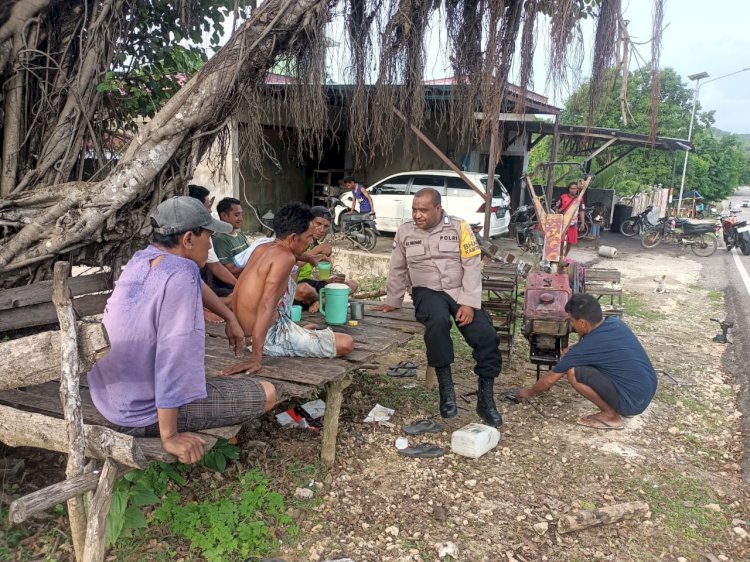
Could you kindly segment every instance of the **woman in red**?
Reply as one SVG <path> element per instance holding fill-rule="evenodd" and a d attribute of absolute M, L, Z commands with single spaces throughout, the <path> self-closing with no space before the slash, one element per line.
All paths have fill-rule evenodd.
<path fill-rule="evenodd" d="M 564 241 L 566 242 L 563 252 L 563 257 L 567 256 L 571 246 L 577 244 L 578 240 L 578 227 L 579 215 L 584 211 L 584 205 L 581 201 L 577 212 L 575 213 L 567 231 Z M 570 182 L 568 186 L 568 192 L 562 195 L 556 206 L 557 212 L 564 213 L 575 202 L 579 192 L 579 186 L 577 182 Z"/>

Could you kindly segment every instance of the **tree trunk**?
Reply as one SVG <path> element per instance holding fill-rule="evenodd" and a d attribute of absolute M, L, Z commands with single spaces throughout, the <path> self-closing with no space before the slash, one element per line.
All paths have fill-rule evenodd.
<path fill-rule="evenodd" d="M 179 169 L 186 161 L 188 168 L 183 175 L 188 176 L 212 138 L 234 112 L 248 88 L 263 88 L 267 71 L 292 42 L 307 34 L 317 32 L 327 19 L 328 2 L 324 0 L 271 0 L 265 2 L 217 54 L 139 131 L 112 172 L 98 184 L 69 183 L 56 186 L 57 200 L 50 205 L 22 218 L 26 226 L 6 240 L 0 251 L 0 285 L 9 286 L 25 274 L 19 269 L 50 262 L 54 256 L 96 242 L 103 242 L 117 228 L 121 240 L 149 232 L 148 213 L 133 213 L 131 207 L 136 202 L 152 201 L 157 203 L 170 192 L 157 184 L 164 172 L 174 165 Z M 0 210 L 14 206 L 14 196 L 0 204 Z M 129 223 L 121 221 L 127 214 L 131 214 Z M 117 222 L 116 212 L 124 210 Z"/>

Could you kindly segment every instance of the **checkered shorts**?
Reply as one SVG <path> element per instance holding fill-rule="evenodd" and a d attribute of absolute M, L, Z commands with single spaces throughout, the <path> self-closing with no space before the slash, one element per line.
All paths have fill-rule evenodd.
<path fill-rule="evenodd" d="M 178 408 L 177 428 L 178 432 L 194 431 L 241 424 L 260 417 L 264 413 L 266 397 L 265 392 L 260 382 L 254 379 L 242 378 L 222 378 L 206 380 L 207 397 L 185 405 Z M 158 422 L 149 426 L 138 428 L 117 428 L 122 432 L 135 437 L 159 437 L 159 427 Z"/>

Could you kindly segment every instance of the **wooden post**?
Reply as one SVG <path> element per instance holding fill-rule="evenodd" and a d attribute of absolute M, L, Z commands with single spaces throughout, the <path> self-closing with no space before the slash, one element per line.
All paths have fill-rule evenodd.
<path fill-rule="evenodd" d="M 556 115 L 553 130 L 553 136 L 550 159 L 551 163 L 557 161 L 560 136 L 559 131 L 559 115 Z M 548 170 L 546 198 L 546 205 L 547 209 L 551 209 L 554 184 L 554 164 L 551 164 Z"/>
<path fill-rule="evenodd" d="M 83 562 L 103 562 L 105 553 L 106 522 L 112 499 L 114 484 L 118 475 L 118 467 L 116 462 L 109 458 L 105 462 L 100 476 L 98 486 L 90 506 L 90 514 L 86 530 Z"/>
<path fill-rule="evenodd" d="M 497 164 L 498 140 L 498 123 L 493 121 L 491 131 L 490 147 L 488 157 L 488 165 L 486 191 L 484 196 L 485 202 L 485 207 L 483 227 L 483 238 L 486 243 L 490 243 L 490 228 L 492 209 L 492 200 L 494 189 L 494 183 L 495 169 Z"/>
<path fill-rule="evenodd" d="M 391 109 L 417 136 L 423 142 L 448 166 L 448 168 L 457 173 L 462 180 L 473 190 L 483 198 L 486 198 L 486 193 L 477 188 L 460 168 L 452 161 L 418 128 L 414 125 L 408 122 L 408 121 L 403 113 L 394 107 Z"/>
<path fill-rule="evenodd" d="M 560 517 L 557 526 L 558 533 L 562 534 L 587 528 L 596 525 L 613 523 L 625 519 L 647 518 L 650 517 L 650 510 L 648 504 L 641 501 L 605 506 L 597 509 L 580 511 L 569 515 L 564 515 Z"/>
<path fill-rule="evenodd" d="M 335 461 L 338 426 L 341 406 L 343 398 L 343 390 L 351 384 L 351 375 L 347 375 L 346 377 L 340 380 L 331 382 L 326 385 L 326 408 L 324 420 L 321 451 L 321 459 L 326 466 L 331 467 Z"/>
<path fill-rule="evenodd" d="M 434 388 L 437 381 L 435 368 L 427 365 L 425 373 L 425 389 L 428 391 L 432 391 Z"/>
<path fill-rule="evenodd" d="M 75 313 L 73 309 L 68 283 L 71 268 L 69 262 L 56 262 L 54 268 L 54 279 L 52 300 L 55 306 L 60 326 L 61 373 L 60 394 L 66 425 L 68 440 L 68 459 L 65 477 L 70 478 L 83 475 L 85 463 L 85 438 L 79 389 L 79 360 Z M 82 495 L 67 501 L 72 540 L 77 561 L 83 560 L 86 528 L 86 518 Z"/>

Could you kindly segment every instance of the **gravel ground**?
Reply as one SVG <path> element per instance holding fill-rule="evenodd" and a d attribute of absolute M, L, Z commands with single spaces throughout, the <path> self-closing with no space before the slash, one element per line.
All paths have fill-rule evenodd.
<path fill-rule="evenodd" d="M 706 319 L 723 313 L 722 294 L 700 287 L 703 263 L 692 256 L 668 251 L 648 252 L 626 240 L 617 259 L 599 265 L 621 269 L 626 297 L 626 320 L 640 338 L 660 373 L 660 389 L 646 413 L 628 420 L 623 431 L 602 431 L 578 427 L 575 420 L 593 410 L 563 382 L 528 405 L 502 404 L 505 422 L 499 447 L 475 461 L 453 454 L 430 460 L 400 458 L 394 444 L 402 425 L 436 413 L 437 395 L 417 388 L 403 389 L 404 384 L 414 381 L 385 377 L 385 367 L 407 358 L 424 365 L 422 341 L 381 359 L 381 370 L 362 374 L 350 390 L 342 412 L 338 461 L 334 468 L 300 484 L 313 490 L 313 499 L 289 510 L 303 529 L 297 541 L 278 554 L 290 562 L 333 560 L 348 557 L 355 561 L 425 561 L 442 559 L 471 561 L 682 560 L 750 560 L 750 495 L 741 478 L 742 443 L 736 384 L 721 364 L 725 348 L 710 341 L 716 330 Z M 246 437 L 272 443 L 263 458 L 254 458 L 263 468 L 280 471 L 291 462 L 314 463 L 318 449 L 317 435 L 294 430 L 281 431 L 268 423 Z M 647 501 L 651 517 L 605 525 L 563 535 L 556 531 L 560 515 L 630 501 Z M 530 384 L 534 380 L 526 344 L 519 339 L 513 360 L 504 369 L 496 390 Z M 449 448 L 451 431 L 478 420 L 472 404 L 459 403 L 466 408 L 455 419 L 443 421 L 445 432 L 423 439 L 410 437 L 410 442 L 430 441 Z M 455 370 L 460 391 L 475 389 L 468 348 L 459 345 Z M 360 422 L 375 402 L 397 409 L 391 424 L 372 425 Z M 655 295 L 653 277 L 666 272 L 670 293 Z M 574 255 L 587 262 L 594 256 L 584 244 Z M 290 484 L 290 496 L 298 482 Z"/>

